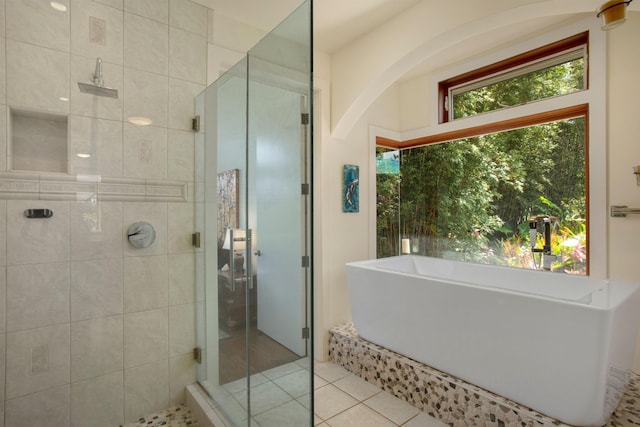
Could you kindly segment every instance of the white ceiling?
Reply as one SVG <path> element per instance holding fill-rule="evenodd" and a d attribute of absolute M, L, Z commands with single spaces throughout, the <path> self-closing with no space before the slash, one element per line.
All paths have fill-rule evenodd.
<path fill-rule="evenodd" d="M 333 52 L 383 23 L 387 20 L 422 0 L 315 0 L 314 5 L 314 43 L 316 48 L 327 53 Z M 290 14 L 297 6 L 301 4 L 303 0 L 195 0 L 219 13 L 268 32 Z"/>

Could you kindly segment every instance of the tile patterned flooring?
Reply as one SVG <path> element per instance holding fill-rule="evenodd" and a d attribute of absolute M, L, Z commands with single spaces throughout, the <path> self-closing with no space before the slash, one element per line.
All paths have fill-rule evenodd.
<path fill-rule="evenodd" d="M 352 374 L 341 367 L 329 362 L 315 364 L 315 425 L 322 427 L 343 427 L 352 426 L 391 427 L 395 426 L 418 427 L 442 427 L 446 425 L 422 412 L 418 409 Z"/>
<path fill-rule="evenodd" d="M 352 374 L 341 367 L 330 362 L 315 362 L 315 427 L 445 427 L 445 424 L 403 401 Z M 259 408 L 252 421 L 252 426 L 261 427 L 299 427 L 307 425 L 307 409 L 309 405 L 309 394 L 301 395 L 300 390 L 296 392 L 295 377 L 303 374 L 308 366 L 308 360 L 303 359 L 253 376 L 256 391 L 269 389 L 268 393 L 255 393 L 262 396 Z M 182 405 L 128 424 L 124 427 L 188 427 L 197 427 L 197 423 L 191 416 L 190 409 Z M 623 427 L 640 425 L 640 411 L 638 407 L 640 391 L 636 385 L 632 385 L 617 412 L 606 427 Z M 239 381 L 225 385 L 232 390 L 242 385 Z M 289 396 L 285 403 L 280 397 L 283 393 Z"/>
<path fill-rule="evenodd" d="M 315 362 L 315 427 L 345 427 L 349 426 L 386 427 L 402 426 L 411 427 L 442 427 L 446 425 L 422 412 L 418 409 L 350 373 L 343 368 L 330 362 Z M 307 425 L 309 401 L 309 394 L 301 394 L 296 388 L 295 378 L 304 372 L 308 362 L 304 359 L 252 376 L 252 380 L 255 388 L 254 396 L 261 396 L 252 422 L 252 426 L 261 427 L 299 427 Z M 140 426 L 197 427 L 196 421 L 190 418 L 190 412 L 186 406 L 177 407 L 179 415 L 175 415 L 176 408 L 171 408 L 161 414 L 149 416 L 136 423 L 128 424 L 124 427 L 136 427 Z M 242 386 L 243 380 L 225 385 L 231 391 Z M 280 398 L 284 393 L 288 396 L 285 403 Z M 263 394 L 259 389 L 270 390 Z M 186 418 L 185 409 L 189 414 Z"/>

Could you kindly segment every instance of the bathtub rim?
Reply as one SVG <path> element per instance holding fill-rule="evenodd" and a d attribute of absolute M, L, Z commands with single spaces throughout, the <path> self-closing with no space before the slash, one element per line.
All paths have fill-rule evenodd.
<path fill-rule="evenodd" d="M 481 283 L 468 283 L 436 275 L 421 274 L 417 272 L 408 272 L 379 266 L 380 263 L 391 263 L 398 260 L 406 260 L 418 258 L 422 258 L 455 264 L 464 264 L 471 267 L 488 268 L 500 271 L 516 271 L 531 275 L 562 274 L 536 270 L 520 269 L 510 267 L 476 263 L 471 263 L 453 260 L 446 260 L 439 258 L 412 254 L 398 256 L 349 262 L 345 263 L 345 267 L 371 270 L 394 275 L 399 275 L 416 278 L 437 280 L 441 282 L 466 288 L 475 288 L 497 293 L 522 296 L 562 304 L 572 304 L 590 310 L 605 311 L 612 311 L 624 301 L 626 297 L 611 298 L 609 290 L 613 286 L 629 288 L 624 293 L 625 297 L 640 288 L 640 284 L 616 280 L 593 278 L 589 276 L 566 276 L 579 278 L 600 283 L 597 287 L 589 292 L 586 296 L 601 296 L 597 294 L 606 293 L 601 300 L 592 298 L 587 302 L 582 302 L 578 299 L 574 299 L 551 296 L 538 293 L 499 287 Z"/>

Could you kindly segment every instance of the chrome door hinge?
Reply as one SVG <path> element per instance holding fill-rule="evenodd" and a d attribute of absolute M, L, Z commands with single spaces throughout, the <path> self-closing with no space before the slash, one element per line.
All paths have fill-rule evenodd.
<path fill-rule="evenodd" d="M 192 130 L 196 132 L 199 132 L 200 130 L 200 115 L 196 115 L 196 116 L 192 118 Z"/>
<path fill-rule="evenodd" d="M 199 364 L 203 363 L 202 362 L 202 351 L 200 347 L 195 347 L 193 350 L 193 357 L 195 361 Z"/>
<path fill-rule="evenodd" d="M 201 234 L 200 232 L 196 232 L 192 234 L 192 245 L 196 248 L 200 248 L 201 246 Z"/>
<path fill-rule="evenodd" d="M 308 125 L 309 123 L 309 113 L 302 113 L 301 116 L 301 124 L 304 125 Z"/>
<path fill-rule="evenodd" d="M 301 184 L 301 194 L 304 195 L 309 195 L 310 193 L 310 184 L 306 183 L 302 183 L 304 184 Z"/>
<path fill-rule="evenodd" d="M 307 256 L 302 256 L 302 267 L 304 268 L 308 268 L 310 265 L 310 258 L 307 254 Z"/>
<path fill-rule="evenodd" d="M 308 327 L 304 327 L 303 329 L 302 327 L 302 337 L 303 339 L 307 339 L 310 338 L 310 329 Z"/>

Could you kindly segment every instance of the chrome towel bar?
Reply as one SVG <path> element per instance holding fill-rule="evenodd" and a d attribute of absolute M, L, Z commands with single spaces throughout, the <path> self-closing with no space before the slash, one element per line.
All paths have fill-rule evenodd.
<path fill-rule="evenodd" d="M 629 214 L 640 214 L 640 208 L 630 208 L 625 205 L 614 205 L 610 207 L 610 213 L 611 217 L 625 217 Z"/>

